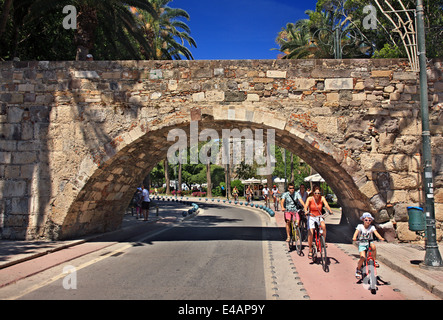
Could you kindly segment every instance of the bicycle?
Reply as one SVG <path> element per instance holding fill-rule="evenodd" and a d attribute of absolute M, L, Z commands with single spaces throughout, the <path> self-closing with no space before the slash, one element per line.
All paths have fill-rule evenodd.
<path fill-rule="evenodd" d="M 295 247 L 298 254 L 300 257 L 302 254 L 302 239 L 301 234 L 300 227 L 295 218 L 295 214 L 293 214 L 291 218 L 291 224 L 290 229 L 291 231 L 289 243 L 289 251 L 292 251 L 294 247 Z"/>
<path fill-rule="evenodd" d="M 303 209 L 299 209 L 298 212 L 300 219 L 299 224 L 301 239 L 303 241 L 307 241 L 307 236 L 308 234 L 306 217 L 305 213 Z"/>
<path fill-rule="evenodd" d="M 369 290 L 370 288 L 372 294 L 375 294 L 378 289 L 377 287 L 377 283 L 376 266 L 374 256 L 373 258 L 372 253 L 371 242 L 375 241 L 373 240 L 363 240 L 365 241 L 363 242 L 368 242 L 368 247 L 365 251 L 366 255 L 366 258 L 361 268 L 362 274 L 363 283 L 367 282 L 369 285 Z M 362 243 L 363 241 L 359 241 L 359 243 Z"/>
<path fill-rule="evenodd" d="M 265 207 L 270 208 L 270 200 L 268 195 L 264 195 L 265 205 Z"/>
<path fill-rule="evenodd" d="M 273 195 L 274 201 L 274 211 L 278 211 L 279 207 L 280 198 L 280 194 L 276 194 L 278 195 Z"/>
<path fill-rule="evenodd" d="M 323 231 L 320 227 L 317 221 L 315 221 L 315 227 L 313 230 L 312 256 L 312 260 L 314 263 L 316 262 L 318 253 L 320 253 L 320 258 L 323 270 L 326 272 L 329 272 L 329 267 L 327 263 L 328 261 L 327 256 L 325 239 L 323 235 Z M 330 214 L 323 214 L 322 217 L 324 218 Z M 309 212 L 306 216 L 312 216 Z"/>

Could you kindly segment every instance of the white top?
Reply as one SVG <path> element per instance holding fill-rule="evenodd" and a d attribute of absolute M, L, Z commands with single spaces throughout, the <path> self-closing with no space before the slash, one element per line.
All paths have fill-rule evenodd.
<path fill-rule="evenodd" d="M 143 189 L 142 193 L 143 201 L 146 202 L 150 202 L 149 191 L 147 189 Z"/>
<path fill-rule="evenodd" d="M 370 225 L 368 229 L 365 228 L 363 224 L 358 224 L 356 228 L 359 232 L 359 241 L 364 241 L 373 240 L 373 234 L 376 230 L 375 226 L 371 225 Z"/>
<path fill-rule="evenodd" d="M 263 195 L 268 195 L 269 193 L 269 189 L 268 188 L 264 188 L 262 189 Z"/>

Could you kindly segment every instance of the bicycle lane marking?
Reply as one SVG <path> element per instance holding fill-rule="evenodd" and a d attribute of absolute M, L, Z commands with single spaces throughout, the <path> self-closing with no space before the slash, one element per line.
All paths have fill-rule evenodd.
<path fill-rule="evenodd" d="M 89 243 L 84 243 L 58 251 L 41 256 L 4 269 L 0 270 L 0 288 L 21 280 L 21 279 L 29 277 L 70 260 L 80 257 L 115 244 L 110 242 L 106 243 L 102 242 L 93 242 Z"/>
<path fill-rule="evenodd" d="M 303 252 L 304 256 L 299 256 L 294 249 L 290 255 L 298 272 L 303 285 L 311 299 L 333 299 L 337 300 L 341 299 L 354 300 L 400 300 L 406 298 L 398 292 L 394 292 L 391 286 L 385 285 L 380 285 L 375 295 L 371 294 L 370 290 L 365 289 L 362 283 L 357 283 L 358 281 L 355 277 L 355 272 L 357 261 L 333 244 L 328 242 L 327 254 L 329 259 L 329 272 L 324 272 L 320 263 L 314 264 L 311 259 L 308 259 L 308 249 L 307 242 L 303 242 Z M 279 228 L 283 229 L 285 225 L 283 214 L 279 211 L 275 216 L 275 221 Z M 357 248 L 351 254 L 358 254 Z"/>
<path fill-rule="evenodd" d="M 300 256 L 294 251 L 290 253 L 305 288 L 311 299 L 316 300 L 323 300 L 327 299 L 340 300 L 402 300 L 406 298 L 398 292 L 393 291 L 392 287 L 388 285 L 379 285 L 376 294 L 372 294 L 366 287 L 355 278 L 355 272 L 357 261 L 345 253 L 334 244 L 328 242 L 327 254 L 329 261 L 329 272 L 324 272 L 321 263 L 317 262 L 313 264 L 312 260 L 307 258 L 308 250 L 307 242 L 304 242 L 304 247 L 303 251 L 306 256 Z"/>

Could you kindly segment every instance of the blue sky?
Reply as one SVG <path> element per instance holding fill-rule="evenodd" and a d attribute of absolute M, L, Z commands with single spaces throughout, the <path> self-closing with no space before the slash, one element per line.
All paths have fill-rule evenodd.
<path fill-rule="evenodd" d="M 303 12 L 315 9 L 316 0 L 307 0 L 303 1 L 293 0 L 174 0 L 169 3 L 169 7 L 185 9 L 190 16 L 190 21 L 185 21 L 191 30 L 191 36 L 196 40 L 197 48 L 190 48 L 195 60 L 234 59 L 275 59 L 280 51 L 269 49 L 278 47 L 274 40 L 279 32 L 288 22 L 292 22 L 309 17 Z"/>

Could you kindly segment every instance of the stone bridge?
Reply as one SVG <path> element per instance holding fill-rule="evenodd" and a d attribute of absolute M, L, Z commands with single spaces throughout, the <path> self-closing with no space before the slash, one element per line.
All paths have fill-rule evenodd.
<path fill-rule="evenodd" d="M 371 211 L 382 226 L 395 226 L 399 240 L 416 240 L 416 234 L 407 230 L 406 206 L 424 203 L 421 176 L 421 129 L 418 74 L 410 71 L 406 60 L 364 60 L 355 60 L 128 61 L 56 61 L 0 62 L 0 237 L 4 239 L 64 239 L 117 229 L 135 189 L 150 170 L 165 157 L 173 141 L 167 141 L 167 133 L 174 128 L 181 128 L 189 133 L 190 121 L 198 121 L 199 129 L 212 128 L 220 131 L 224 128 L 275 129 L 276 143 L 298 155 L 322 175 L 337 195 L 343 207 L 344 216 L 354 225 L 362 211 Z M 443 204 L 443 140 L 442 136 L 443 66 L 441 60 L 432 60 L 428 67 L 430 111 L 438 239 L 442 238 Z"/>

